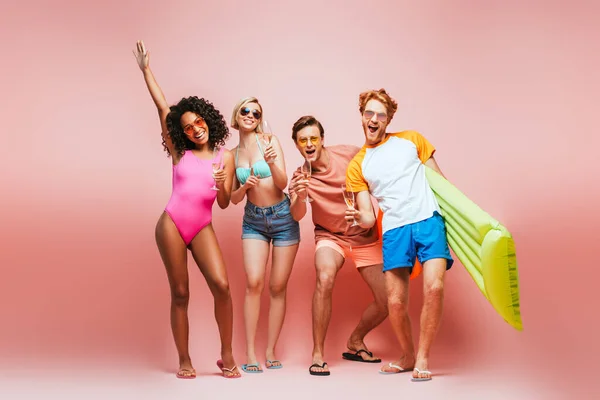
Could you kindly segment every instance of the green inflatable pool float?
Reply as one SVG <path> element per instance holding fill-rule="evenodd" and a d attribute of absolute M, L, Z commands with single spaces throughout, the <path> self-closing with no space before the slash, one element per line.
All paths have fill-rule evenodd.
<path fill-rule="evenodd" d="M 446 225 L 448 242 L 457 257 L 467 270 L 481 291 L 499 314 L 512 326 L 518 330 L 523 330 L 520 309 L 518 274 L 515 247 L 512 236 L 506 228 L 479 207 L 443 177 L 429 167 L 425 166 L 427 178 L 440 206 Z"/>

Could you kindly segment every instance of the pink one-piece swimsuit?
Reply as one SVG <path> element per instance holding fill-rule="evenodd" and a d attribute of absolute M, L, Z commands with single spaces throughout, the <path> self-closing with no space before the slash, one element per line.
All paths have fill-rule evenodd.
<path fill-rule="evenodd" d="M 173 221 L 187 246 L 199 232 L 212 221 L 212 208 L 218 192 L 211 189 L 215 183 L 213 176 L 212 164 L 214 160 L 204 160 L 199 158 L 190 150 L 186 150 L 179 162 L 173 166 L 173 185 L 172 194 L 165 210 Z M 222 147 L 215 158 L 221 162 L 223 150 Z"/>

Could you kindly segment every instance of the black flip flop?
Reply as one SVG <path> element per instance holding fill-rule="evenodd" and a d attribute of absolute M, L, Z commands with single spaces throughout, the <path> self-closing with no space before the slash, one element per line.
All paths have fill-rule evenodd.
<path fill-rule="evenodd" d="M 312 364 L 309 368 L 309 372 L 311 375 L 318 376 L 328 376 L 330 375 L 330 371 L 313 371 L 312 369 L 313 367 L 324 368 L 327 364 L 325 361 L 322 365 L 316 364 L 318 363 Z"/>
<path fill-rule="evenodd" d="M 345 352 L 342 355 L 343 358 L 347 360 L 354 361 L 370 363 L 380 363 L 382 359 L 367 360 L 363 359 L 360 354 L 364 352 L 366 354 L 370 357 L 373 357 L 373 353 L 363 349 L 362 349 L 353 353 Z"/>

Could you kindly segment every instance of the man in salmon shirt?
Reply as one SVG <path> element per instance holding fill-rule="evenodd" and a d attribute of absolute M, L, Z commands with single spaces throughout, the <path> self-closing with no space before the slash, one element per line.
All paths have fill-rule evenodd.
<path fill-rule="evenodd" d="M 382 227 L 383 257 L 390 321 L 398 339 L 402 353 L 398 361 L 389 363 L 381 369 L 382 373 L 412 372 L 412 381 L 431 381 L 428 363 L 430 349 L 441 320 L 445 271 L 451 268 L 453 261 L 449 251 L 444 223 L 436 197 L 430 187 L 425 174 L 425 165 L 442 174 L 433 156 L 435 149 L 431 143 L 418 132 L 410 131 L 387 133 L 386 129 L 397 109 L 397 104 L 384 89 L 362 92 L 359 97 L 359 106 L 366 143 L 351 161 L 347 171 L 347 185 L 351 186 L 356 194 L 357 213 L 354 217 L 363 228 L 370 228 L 376 224 L 376 219 L 373 215 L 371 196 L 375 197 L 383 214 Z M 411 330 L 411 324 L 408 314 L 408 299 L 409 277 L 417 257 L 422 266 L 424 303 L 422 308 L 419 345 L 416 357 Z"/>
<path fill-rule="evenodd" d="M 342 187 L 345 183 L 348 163 L 360 149 L 355 146 L 346 145 L 324 146 L 324 130 L 320 122 L 311 116 L 303 116 L 295 123 L 292 130 L 292 137 L 298 150 L 311 166 L 311 175 L 304 174 L 301 167 L 295 172 L 289 186 L 291 201 L 290 209 L 294 220 L 299 221 L 306 215 L 308 198 L 310 200 L 316 242 L 315 263 L 317 280 L 313 298 L 312 310 L 313 320 L 313 346 L 312 363 L 309 369 L 310 375 L 330 376 L 329 368 L 324 360 L 324 342 L 332 311 L 332 292 L 337 273 L 343 265 L 346 257 L 352 259 L 362 277 L 373 293 L 374 301 L 365 309 L 357 326 L 350 336 L 346 344 L 349 351 L 341 355 L 348 360 L 375 363 L 382 361 L 369 352 L 364 342 L 364 337 L 388 316 L 384 276 L 382 270 L 382 250 L 377 227 L 364 228 L 352 225 L 346 221 L 346 215 L 352 215 L 344 199 Z"/>

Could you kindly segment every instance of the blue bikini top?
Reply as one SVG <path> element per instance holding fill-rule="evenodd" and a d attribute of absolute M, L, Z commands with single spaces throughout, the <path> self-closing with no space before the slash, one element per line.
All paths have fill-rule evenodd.
<path fill-rule="evenodd" d="M 259 178 L 266 178 L 271 176 L 271 171 L 269 166 L 267 162 L 263 159 L 256 161 L 252 166 L 253 171 L 254 169 L 254 175 Z M 236 176 L 241 185 L 245 184 L 245 183 L 251 174 L 251 168 L 236 167 Z M 264 157 L 264 153 L 258 139 L 258 135 L 255 135 L 258 147 L 261 153 Z M 239 144 L 236 150 L 235 160 L 235 164 L 237 167 L 238 158 Z"/>

